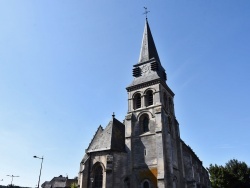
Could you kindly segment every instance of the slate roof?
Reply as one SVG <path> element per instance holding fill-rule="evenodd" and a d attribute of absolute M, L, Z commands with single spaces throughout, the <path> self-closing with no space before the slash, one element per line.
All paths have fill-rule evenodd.
<path fill-rule="evenodd" d="M 100 135 L 102 134 L 103 130 L 102 126 L 100 125 L 97 130 L 89 145 L 89 147 L 85 150 L 88 151 L 89 150 L 91 146 L 96 145 L 98 144 Z"/>
<path fill-rule="evenodd" d="M 124 124 L 123 124 L 115 118 L 113 117 L 112 119 L 104 130 L 100 129 L 100 127 L 99 127 L 86 152 L 89 153 L 99 151 L 103 151 L 110 150 L 114 151 L 125 152 L 125 128 Z"/>
<path fill-rule="evenodd" d="M 42 185 L 43 188 L 70 188 L 71 184 L 73 183 L 77 183 L 77 179 L 68 179 L 68 177 L 63 177 L 61 174 L 59 177 L 55 177 L 50 181 L 45 181 Z"/>
<path fill-rule="evenodd" d="M 51 188 L 51 186 L 50 181 L 45 181 L 41 186 L 41 187 L 46 188 Z"/>
<path fill-rule="evenodd" d="M 51 181 L 52 187 L 55 188 L 61 188 L 66 187 L 66 182 L 67 178 L 62 176 L 58 176 L 60 177 L 54 177 Z"/>
<path fill-rule="evenodd" d="M 150 28 L 148 22 L 147 18 L 146 20 L 144 30 L 143 36 L 141 49 L 139 59 L 139 63 L 145 62 L 151 60 L 149 59 L 155 58 L 159 63 L 160 61 L 157 51 Z"/>

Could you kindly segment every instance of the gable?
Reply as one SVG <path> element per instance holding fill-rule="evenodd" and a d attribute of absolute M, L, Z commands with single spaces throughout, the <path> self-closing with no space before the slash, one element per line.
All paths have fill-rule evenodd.
<path fill-rule="evenodd" d="M 93 152 L 110 150 L 119 151 L 125 151 L 125 128 L 124 124 L 123 124 L 117 120 L 118 119 L 113 118 L 104 130 L 98 134 L 96 134 L 93 140 L 87 150 L 87 153 Z"/>

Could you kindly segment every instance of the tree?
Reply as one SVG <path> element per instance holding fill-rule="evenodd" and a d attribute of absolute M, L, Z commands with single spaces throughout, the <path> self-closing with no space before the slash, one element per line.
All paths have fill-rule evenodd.
<path fill-rule="evenodd" d="M 211 183 L 213 188 L 250 188 L 250 169 L 245 162 L 242 162 L 235 159 L 231 159 L 233 160 L 229 160 L 224 166 L 212 165 L 211 163 L 208 169 L 210 176 Z"/>
<path fill-rule="evenodd" d="M 75 182 L 71 184 L 71 188 L 78 188 L 77 183 L 76 184 Z"/>

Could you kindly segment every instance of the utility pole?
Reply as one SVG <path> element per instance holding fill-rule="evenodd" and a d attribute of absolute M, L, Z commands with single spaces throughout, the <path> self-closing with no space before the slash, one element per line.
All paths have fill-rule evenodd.
<path fill-rule="evenodd" d="M 11 177 L 11 184 L 10 185 L 12 186 L 13 179 L 14 177 L 18 177 L 20 176 L 8 175 L 7 176 Z"/>

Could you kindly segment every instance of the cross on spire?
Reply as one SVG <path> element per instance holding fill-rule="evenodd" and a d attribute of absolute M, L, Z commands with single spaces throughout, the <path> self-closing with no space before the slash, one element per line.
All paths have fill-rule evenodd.
<path fill-rule="evenodd" d="M 147 15 L 150 11 L 147 10 L 147 7 L 142 7 L 146 10 L 144 11 L 146 12 L 142 13 L 146 15 L 146 19 L 147 19 Z"/>

